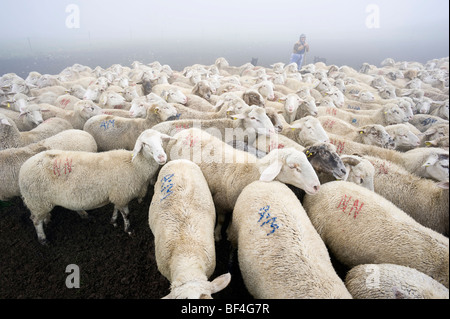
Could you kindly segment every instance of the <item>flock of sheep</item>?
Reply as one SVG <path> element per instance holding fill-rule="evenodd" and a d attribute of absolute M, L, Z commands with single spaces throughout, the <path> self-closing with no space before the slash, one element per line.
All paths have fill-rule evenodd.
<path fill-rule="evenodd" d="M 218 58 L 213 65 L 195 64 L 177 72 L 158 62 L 144 64 L 136 61 L 129 67 L 116 64 L 106 69 L 76 64 L 55 75 L 30 72 L 26 80 L 13 73 L 0 76 L 0 201 L 20 196 L 31 213 L 39 242 L 48 244 L 45 233 L 53 207 L 59 206 L 76 211 L 83 218 L 92 210 L 110 203 L 115 206 L 110 222 L 116 226 L 120 212 L 125 231 L 131 233 L 128 204 L 135 199 L 141 202 L 151 184 L 155 189 L 149 209 L 149 226 L 155 238 L 155 253 L 158 269 L 172 284 L 167 298 L 207 298 L 226 287 L 232 279 L 229 272 L 209 281 L 216 265 L 215 242 L 225 237 L 237 251 L 240 271 L 249 293 L 256 298 L 449 298 L 449 169 L 449 57 L 421 63 L 384 60 L 379 67 L 364 63 L 360 70 L 319 63 L 305 65 L 298 71 L 296 64 L 275 63 L 269 67 L 256 67 L 249 63 L 238 67 L 230 66 L 224 58 Z M 330 260 L 330 253 L 351 269 L 344 279 L 338 276 Z"/>

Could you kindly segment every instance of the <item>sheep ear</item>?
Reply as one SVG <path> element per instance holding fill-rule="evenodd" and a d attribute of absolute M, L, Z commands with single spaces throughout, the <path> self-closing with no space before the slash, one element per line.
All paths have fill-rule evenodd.
<path fill-rule="evenodd" d="M 192 94 L 197 94 L 199 90 L 199 83 L 195 84 L 195 85 L 192 89 Z"/>
<path fill-rule="evenodd" d="M 283 162 L 279 159 L 277 159 L 264 170 L 261 175 L 259 180 L 264 182 L 268 182 L 272 181 L 277 177 L 280 172 L 282 167 L 283 167 Z"/>
<path fill-rule="evenodd" d="M 444 181 L 437 183 L 436 182 L 436 186 L 443 189 L 449 189 L 449 181 L 447 180 L 448 181 Z"/>
<path fill-rule="evenodd" d="M 143 142 L 138 139 L 136 142 L 135 146 L 133 150 L 132 161 L 134 160 L 137 155 L 138 155 L 141 150 L 143 146 Z"/>
<path fill-rule="evenodd" d="M 177 139 L 169 135 L 162 133 L 160 133 L 161 139 L 164 140 L 175 140 Z"/>
<path fill-rule="evenodd" d="M 7 119 L 1 119 L 1 122 L 0 123 L 5 125 L 12 126 L 8 121 Z"/>
<path fill-rule="evenodd" d="M 243 119 L 247 118 L 247 114 L 232 114 L 234 115 L 229 115 L 234 119 Z"/>
<path fill-rule="evenodd" d="M 292 130 L 293 129 L 297 129 L 295 128 L 301 129 L 302 127 L 302 123 L 298 122 L 290 126 Z"/>
<path fill-rule="evenodd" d="M 215 108 L 219 108 L 220 107 L 224 104 L 225 100 L 223 99 L 219 99 L 221 100 L 218 100 L 215 106 Z"/>
<path fill-rule="evenodd" d="M 230 273 L 226 273 L 214 279 L 211 283 L 211 292 L 214 293 L 218 292 L 222 290 L 226 287 L 227 287 L 231 280 L 231 275 Z"/>
<path fill-rule="evenodd" d="M 435 154 L 433 154 L 429 156 L 426 161 L 422 166 L 423 167 L 428 167 L 434 165 L 438 160 L 438 156 Z"/>

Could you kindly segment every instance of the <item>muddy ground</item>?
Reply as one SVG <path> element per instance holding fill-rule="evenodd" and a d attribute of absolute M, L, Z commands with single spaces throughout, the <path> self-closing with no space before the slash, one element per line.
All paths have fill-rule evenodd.
<path fill-rule="evenodd" d="M 52 220 L 46 228 L 46 233 L 51 245 L 45 247 L 38 243 L 34 227 L 30 219 L 30 214 L 20 198 L 1 203 L 0 212 L 0 299 L 32 298 L 59 299 L 159 299 L 169 293 L 169 282 L 158 271 L 154 254 L 154 238 L 148 225 L 148 210 L 154 190 L 150 187 L 146 197 L 140 205 L 135 199 L 130 204 L 130 221 L 135 235 L 130 236 L 123 231 L 120 214 L 118 228 L 114 228 L 109 222 L 114 208 L 111 204 L 89 212 L 92 217 L 88 220 L 81 219 L 77 213 L 57 206 L 52 212 Z M 223 239 L 216 247 L 216 269 L 211 279 L 230 271 L 233 279 L 227 288 L 212 297 L 219 299 L 237 299 L 248 300 L 252 298 L 246 289 L 240 274 L 236 257 L 229 263 L 231 248 L 227 240 Z M 66 288 L 66 279 L 72 272 L 66 273 L 66 267 L 71 264 L 78 264 L 80 272 L 80 288 Z M 337 264 L 338 273 L 344 277 L 346 269 Z"/>

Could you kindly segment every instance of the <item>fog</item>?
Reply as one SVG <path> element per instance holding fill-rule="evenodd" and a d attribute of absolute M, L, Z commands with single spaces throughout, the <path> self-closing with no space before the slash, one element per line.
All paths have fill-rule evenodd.
<path fill-rule="evenodd" d="M 233 65 L 241 65 L 248 62 L 253 58 L 258 58 L 258 65 L 267 66 L 276 62 L 288 62 L 293 46 L 301 33 L 305 33 L 311 49 L 306 58 L 306 63 L 313 63 L 315 57 L 326 59 L 326 64 L 348 65 L 358 69 L 363 62 L 379 65 L 384 58 L 390 57 L 398 61 L 424 61 L 449 55 L 449 0 L 359 0 L 275 1 L 261 0 L 257 1 L 233 0 L 222 1 L 190 0 L 141 1 L 135 0 L 122 1 L 88 0 L 77 1 L 45 0 L 36 1 L 24 0 L 0 1 L 2 16 L 0 23 L 0 75 L 11 71 L 23 76 L 34 70 L 43 73 L 59 73 L 64 67 L 79 63 L 93 67 L 98 66 L 107 67 L 115 63 L 129 65 L 135 60 L 147 63 L 159 61 L 177 70 L 194 63 L 213 64 L 216 58 L 223 56 Z"/>

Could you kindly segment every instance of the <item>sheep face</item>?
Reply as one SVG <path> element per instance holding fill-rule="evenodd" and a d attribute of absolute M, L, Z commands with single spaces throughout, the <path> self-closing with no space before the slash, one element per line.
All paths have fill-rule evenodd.
<path fill-rule="evenodd" d="M 272 82 L 268 81 L 263 81 L 257 85 L 258 92 L 265 98 L 269 99 L 267 100 L 272 100 L 275 98 L 274 91 L 274 86 Z"/>
<path fill-rule="evenodd" d="M 344 181 L 351 182 L 366 188 L 374 192 L 374 183 L 375 169 L 372 163 L 367 159 L 352 155 L 344 155 L 340 157 L 345 165 L 348 174 L 344 177 Z"/>
<path fill-rule="evenodd" d="M 300 106 L 302 110 L 303 110 L 305 114 L 313 116 L 317 116 L 318 115 L 318 111 L 315 100 L 313 97 L 306 97 L 303 102 Z"/>
<path fill-rule="evenodd" d="M 320 102 L 319 106 L 328 107 L 336 107 L 336 106 L 331 98 L 327 96 L 328 97 L 324 97 Z"/>
<path fill-rule="evenodd" d="M 163 145 L 163 140 L 168 140 L 173 138 L 171 137 L 151 129 L 147 129 L 139 136 L 134 147 L 133 151 L 132 162 L 141 151 L 146 159 L 155 159 L 153 160 L 160 165 L 165 164 L 167 160 L 167 156 L 164 150 Z"/>
<path fill-rule="evenodd" d="M 228 273 L 218 277 L 211 282 L 205 280 L 203 281 L 190 281 L 185 283 L 181 285 L 172 285 L 170 294 L 162 298 L 165 299 L 212 299 L 211 295 L 220 291 L 227 287 L 231 279 L 231 275 Z"/>
<path fill-rule="evenodd" d="M 428 114 L 430 110 L 431 104 L 429 101 L 425 100 L 420 100 L 416 105 L 416 112 L 423 114 Z"/>
<path fill-rule="evenodd" d="M 130 102 L 135 98 L 139 98 L 139 94 L 137 93 L 136 88 L 135 86 L 127 86 L 129 87 L 125 87 L 124 92 L 123 94 L 126 101 Z"/>
<path fill-rule="evenodd" d="M 266 111 L 266 113 L 273 125 L 277 133 L 281 133 L 283 129 L 283 122 L 281 121 L 277 111 L 271 108 L 267 108 Z"/>
<path fill-rule="evenodd" d="M 284 64 L 285 63 L 279 62 L 271 65 L 272 69 L 273 72 L 276 73 L 281 73 L 283 72 Z"/>
<path fill-rule="evenodd" d="M 173 103 L 186 104 L 188 101 L 188 99 L 180 90 L 176 89 L 169 89 L 168 91 L 164 91 L 161 93 L 161 97 L 167 102 L 169 103 Z"/>
<path fill-rule="evenodd" d="M 243 93 L 243 98 L 242 98 L 245 103 L 249 105 L 255 105 L 259 106 L 264 107 L 265 104 L 263 96 L 258 92 L 255 90 L 250 90 Z"/>
<path fill-rule="evenodd" d="M 195 85 L 193 89 L 192 88 L 192 93 L 205 99 L 208 100 L 211 98 L 212 90 L 209 84 L 205 81 L 198 81 Z"/>
<path fill-rule="evenodd" d="M 74 85 L 70 87 L 70 88 L 67 92 L 71 95 L 76 97 L 79 99 L 83 99 L 84 95 L 86 91 L 81 85 Z"/>
<path fill-rule="evenodd" d="M 115 108 L 119 109 L 123 108 L 123 107 L 125 103 L 126 102 L 124 97 L 118 93 L 114 92 L 109 92 L 104 95 L 103 96 L 100 101 L 100 105 L 108 106 L 110 108 Z"/>
<path fill-rule="evenodd" d="M 393 138 L 396 146 L 396 148 L 412 148 L 417 147 L 420 145 L 420 141 L 419 137 L 412 132 L 406 125 L 399 125 L 395 130 L 390 132 L 391 137 Z"/>
<path fill-rule="evenodd" d="M 261 173 L 260 180 L 268 182 L 275 179 L 281 182 L 292 185 L 304 190 L 307 194 L 314 195 L 319 191 L 320 183 L 315 171 L 304 153 L 292 148 L 286 148 L 284 149 L 274 149 L 267 155 L 274 159 L 270 165 Z"/>
<path fill-rule="evenodd" d="M 391 86 L 385 86 L 379 89 L 379 94 L 381 98 L 386 99 L 392 99 L 398 97 L 396 96 L 395 87 Z"/>
<path fill-rule="evenodd" d="M 449 126 L 446 124 L 441 124 L 437 125 L 434 125 L 428 129 L 423 133 L 425 136 L 427 140 L 434 140 L 442 138 L 448 138 L 449 136 Z"/>
<path fill-rule="evenodd" d="M 331 83 L 329 82 L 327 78 L 322 78 L 324 79 L 321 79 L 316 87 L 317 90 L 321 92 L 325 92 L 329 91 L 332 87 Z"/>
<path fill-rule="evenodd" d="M 290 73 L 294 73 L 298 72 L 298 67 L 296 63 L 291 63 L 285 66 L 285 68 L 286 72 Z"/>
<path fill-rule="evenodd" d="M 91 101 L 89 100 L 82 100 L 75 103 L 74 107 L 74 111 L 78 111 L 82 118 L 86 120 L 96 115 L 102 114 L 102 109 Z"/>
<path fill-rule="evenodd" d="M 448 169 L 449 161 L 449 157 L 448 153 L 446 154 L 437 154 L 435 153 L 430 155 L 422 166 L 425 167 L 427 173 L 434 179 L 441 182 L 449 179 L 449 167 Z"/>
<path fill-rule="evenodd" d="M 57 81 L 58 82 L 53 76 L 46 74 L 45 74 L 41 76 L 37 82 L 37 86 L 40 88 L 57 85 Z"/>
<path fill-rule="evenodd" d="M 177 113 L 177 112 L 176 108 L 172 105 L 168 103 L 159 103 L 153 107 L 153 111 L 159 115 L 161 121 L 166 121 L 170 118 L 172 117 L 176 117 Z"/>
<path fill-rule="evenodd" d="M 147 113 L 147 109 L 152 105 L 140 99 L 135 99 L 133 101 L 129 111 L 130 116 L 133 118 L 145 118 Z M 159 104 L 160 102 L 161 101 L 150 101 Z M 161 104 L 166 102 L 162 101 L 161 102 Z"/>
<path fill-rule="evenodd" d="M 30 106 L 22 107 L 20 109 L 20 117 L 24 117 L 24 121 L 29 123 L 33 125 L 33 126 L 37 126 L 43 122 L 42 114 L 38 106 L 36 105 L 28 105 Z"/>
<path fill-rule="evenodd" d="M 23 80 L 19 80 L 21 81 L 14 81 L 12 84 L 11 89 L 11 93 L 19 93 L 26 94 L 26 95 L 30 93 L 30 90 L 28 84 Z"/>
<path fill-rule="evenodd" d="M 257 106 L 252 106 L 247 110 L 251 110 L 249 112 L 245 112 L 240 114 L 235 114 L 233 117 L 237 119 L 243 119 L 245 122 L 245 126 L 248 130 L 250 128 L 256 131 L 256 133 L 264 135 L 268 135 L 275 134 L 275 130 L 273 125 L 270 119 L 267 115 L 265 109 Z"/>
<path fill-rule="evenodd" d="M 293 130 L 296 131 L 296 139 L 298 143 L 304 146 L 308 146 L 313 144 L 317 142 L 325 142 L 325 143 L 329 142 L 329 138 L 326 132 L 318 119 L 311 116 L 307 116 L 296 121 L 291 124 L 291 129 L 295 129 Z"/>
<path fill-rule="evenodd" d="M 96 84 L 99 88 L 101 93 L 102 92 L 105 91 L 108 87 L 110 83 L 110 81 L 104 76 L 100 76 L 94 83 L 95 86 Z"/>
<path fill-rule="evenodd" d="M 345 104 L 345 97 L 343 93 L 338 89 L 335 87 L 334 87 L 329 90 L 325 92 L 325 95 L 330 97 L 333 102 L 336 106 L 340 108 L 344 106 Z"/>
<path fill-rule="evenodd" d="M 362 102 L 373 102 L 375 99 L 375 97 L 371 92 L 367 91 L 361 91 L 359 95 L 359 100 Z"/>
<path fill-rule="evenodd" d="M 317 173 L 323 172 L 321 173 L 332 174 L 334 178 L 339 179 L 343 179 L 347 173 L 344 164 L 339 156 L 336 152 L 335 148 L 332 144 L 326 143 L 319 143 L 305 149 L 305 153 L 308 159 Z"/>
<path fill-rule="evenodd" d="M 30 72 L 26 79 L 25 78 L 25 82 L 29 85 L 37 86 L 37 83 L 39 79 L 41 76 L 42 75 L 37 72 Z"/>
<path fill-rule="evenodd" d="M 368 125 L 361 128 L 358 132 L 361 136 L 362 144 L 373 145 L 384 148 L 389 148 L 393 149 L 395 146 L 394 140 L 392 138 L 387 132 L 383 126 L 375 124 L 376 125 Z"/>
<path fill-rule="evenodd" d="M 397 124 L 410 121 L 409 120 L 409 118 L 405 113 L 398 105 L 394 104 L 390 104 L 385 107 L 384 111 L 385 119 L 388 124 L 389 125 L 393 124 Z"/>
<path fill-rule="evenodd" d="M 99 85 L 90 85 L 86 90 L 83 97 L 84 100 L 90 100 L 94 102 L 98 102 L 100 95 L 103 91 L 100 87 Z"/>

